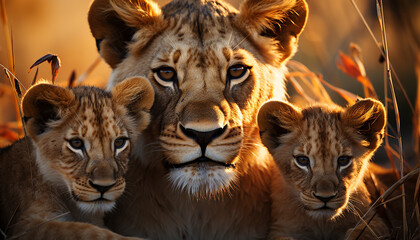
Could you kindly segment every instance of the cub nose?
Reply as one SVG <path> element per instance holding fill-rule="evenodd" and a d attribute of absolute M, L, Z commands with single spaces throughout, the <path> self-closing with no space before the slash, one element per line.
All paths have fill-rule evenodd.
<path fill-rule="evenodd" d="M 335 195 L 327 196 L 328 197 L 323 196 L 319 196 L 314 193 L 313 192 L 314 197 L 315 197 L 321 201 L 325 203 L 329 202 L 330 200 L 336 197 L 336 193 Z"/>
<path fill-rule="evenodd" d="M 110 185 L 100 185 L 96 184 L 91 181 L 89 181 L 89 185 L 96 189 L 98 191 L 102 194 L 106 193 L 107 191 L 115 185 L 115 183 Z"/>
<path fill-rule="evenodd" d="M 184 134 L 188 137 L 192 139 L 196 142 L 198 143 L 201 148 L 202 154 L 205 154 L 206 149 L 207 145 L 211 143 L 211 141 L 222 135 L 227 129 L 227 125 L 226 125 L 222 128 L 218 128 L 211 131 L 201 132 L 202 131 L 197 131 L 193 129 L 185 128 L 181 125 L 180 124 L 180 128 L 183 133 Z"/>

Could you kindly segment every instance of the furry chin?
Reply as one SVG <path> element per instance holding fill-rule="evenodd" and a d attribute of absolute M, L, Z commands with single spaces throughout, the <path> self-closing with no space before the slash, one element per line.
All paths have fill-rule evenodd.
<path fill-rule="evenodd" d="M 235 169 L 230 168 L 226 168 L 222 166 L 188 166 L 183 168 L 175 169 L 171 169 L 168 175 L 168 177 L 171 182 L 176 189 L 187 193 L 192 196 L 199 198 L 208 198 L 213 196 L 217 196 L 224 193 L 229 193 L 232 188 L 237 177 L 236 174 Z"/>
<path fill-rule="evenodd" d="M 96 213 L 103 213 L 111 211 L 114 207 L 115 206 L 115 202 L 111 201 L 91 202 L 87 203 L 88 202 L 83 202 L 77 201 L 77 206 L 82 212 L 95 214 Z"/>

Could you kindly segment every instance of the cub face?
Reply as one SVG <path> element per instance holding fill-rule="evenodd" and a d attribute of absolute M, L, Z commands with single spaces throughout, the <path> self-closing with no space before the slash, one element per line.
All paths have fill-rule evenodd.
<path fill-rule="evenodd" d="M 150 120 L 148 110 L 152 107 L 154 93 L 152 88 L 145 78 L 131 78 L 120 83 L 109 92 L 93 87 L 78 87 L 69 89 L 47 84 L 38 84 L 29 89 L 22 102 L 22 106 L 28 134 L 36 148 L 37 162 L 38 167 L 44 179 L 53 185 L 68 193 L 70 198 L 75 201 L 78 207 L 85 212 L 104 212 L 113 208 L 116 199 L 123 193 L 125 186 L 125 174 L 132 142 L 141 131 L 146 128 Z"/>
<path fill-rule="evenodd" d="M 318 218 L 333 218 L 339 216 L 345 208 L 352 208 L 352 201 L 358 201 L 352 197 L 356 192 L 356 188 L 363 184 L 363 177 L 371 157 L 381 142 L 386 121 L 384 107 L 379 101 L 368 99 L 359 101 L 345 109 L 334 106 L 313 106 L 300 110 L 287 103 L 281 102 L 269 102 L 263 105 L 259 112 L 258 119 L 261 139 L 272 155 L 291 191 L 295 193 L 302 206 L 311 217 Z"/>
<path fill-rule="evenodd" d="M 252 145 L 256 127 L 255 115 L 262 103 L 273 98 L 282 99 L 284 95 L 283 76 L 284 63 L 295 52 L 297 39 L 305 25 L 307 13 L 305 0 L 245 1 L 241 8 L 240 12 L 222 1 L 173 1 L 161 9 L 153 1 L 95 0 L 90 8 L 89 21 L 92 32 L 96 39 L 101 55 L 113 68 L 109 86 L 113 86 L 124 78 L 135 75 L 147 76 L 156 91 L 156 99 L 152 112 L 153 121 L 157 124 L 148 131 L 150 143 L 159 143 L 161 156 L 146 164 L 165 165 L 170 180 L 176 187 L 193 195 L 212 195 L 229 188 L 240 175 L 241 153 L 248 151 L 242 145 Z"/>

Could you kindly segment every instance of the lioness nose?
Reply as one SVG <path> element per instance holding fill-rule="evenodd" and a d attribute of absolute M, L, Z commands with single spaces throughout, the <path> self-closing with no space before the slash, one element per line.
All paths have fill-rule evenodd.
<path fill-rule="evenodd" d="M 191 129 L 185 128 L 181 125 L 180 124 L 180 128 L 183 133 L 188 137 L 192 139 L 199 144 L 201 148 L 202 154 L 204 154 L 207 146 L 210 142 L 223 134 L 227 129 L 227 125 L 226 125 L 222 128 L 218 128 L 211 131 L 204 132 L 198 131 Z"/>
<path fill-rule="evenodd" d="M 336 194 L 331 196 L 323 197 L 325 196 L 319 196 L 314 193 L 313 192 L 314 197 L 315 197 L 321 201 L 325 203 L 329 202 L 329 201 L 335 197 L 336 197 Z"/>
<path fill-rule="evenodd" d="M 95 184 L 91 181 L 89 181 L 90 186 L 91 186 L 101 193 L 102 194 L 104 194 L 106 192 L 115 185 L 115 183 L 110 185 L 106 185 L 106 186 Z"/>

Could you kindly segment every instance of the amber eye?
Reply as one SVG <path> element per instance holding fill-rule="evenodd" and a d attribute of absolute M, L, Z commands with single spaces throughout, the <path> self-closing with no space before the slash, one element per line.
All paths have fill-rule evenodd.
<path fill-rule="evenodd" d="M 234 80 L 243 78 L 245 75 L 245 78 L 248 77 L 249 71 L 250 68 L 251 67 L 240 64 L 236 64 L 228 68 L 227 76 L 229 80 Z M 244 78 L 243 80 L 245 80 Z"/>
<path fill-rule="evenodd" d="M 73 138 L 75 139 L 72 139 L 68 141 L 71 147 L 77 150 L 80 149 L 84 148 L 84 145 L 83 140 L 82 140 L 78 138 Z"/>
<path fill-rule="evenodd" d="M 173 88 L 174 86 L 174 84 L 177 80 L 177 74 L 174 68 L 166 66 L 162 66 L 164 67 L 161 67 L 153 69 L 151 70 L 153 71 L 155 80 L 161 85 L 165 87 L 168 87 Z"/>
<path fill-rule="evenodd" d="M 299 155 L 301 156 L 297 156 L 296 155 L 295 160 L 298 165 L 299 166 L 304 167 L 308 167 L 310 164 L 310 159 L 306 156 L 305 156 Z"/>
<path fill-rule="evenodd" d="M 169 67 L 164 67 L 157 69 L 157 71 L 156 72 L 159 78 L 165 81 L 172 81 L 175 75 L 175 70 L 173 68 Z"/>
<path fill-rule="evenodd" d="M 350 156 L 340 156 L 339 158 L 338 156 L 337 163 L 340 168 L 344 168 L 349 166 L 351 163 L 352 157 Z"/>
<path fill-rule="evenodd" d="M 114 142 L 114 145 L 115 149 L 119 149 L 123 148 L 126 144 L 128 139 L 123 137 L 119 137 L 121 138 L 117 138 Z"/>

